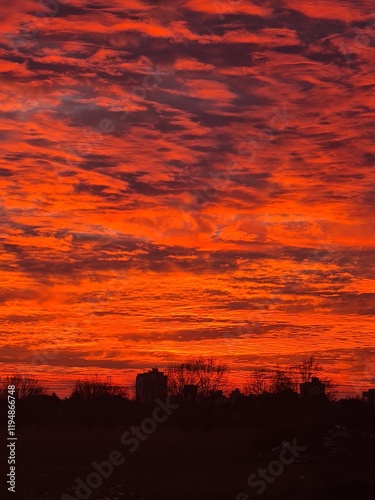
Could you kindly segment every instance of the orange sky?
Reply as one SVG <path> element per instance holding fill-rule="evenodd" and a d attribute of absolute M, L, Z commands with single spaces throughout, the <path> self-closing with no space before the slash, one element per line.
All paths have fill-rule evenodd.
<path fill-rule="evenodd" d="M 374 301 L 374 104 L 375 16 L 371 1 L 313 0 L 216 1 L 194 0 L 169 1 L 123 0 L 44 2 L 17 0 L 2 10 L 0 44 L 1 235 L 0 372 L 35 373 L 61 394 L 76 377 L 89 374 L 112 375 L 116 381 L 131 381 L 137 371 L 199 355 L 219 357 L 231 367 L 233 384 L 241 384 L 252 367 L 290 364 L 314 353 L 329 375 L 340 383 L 342 394 L 358 392 L 370 384 L 370 371 L 375 368 Z"/>

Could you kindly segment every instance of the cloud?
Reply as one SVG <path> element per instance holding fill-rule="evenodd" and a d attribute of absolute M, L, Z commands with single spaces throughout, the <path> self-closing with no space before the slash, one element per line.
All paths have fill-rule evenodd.
<path fill-rule="evenodd" d="M 64 377 L 69 380 L 82 369 L 118 372 L 151 366 L 156 356 L 162 365 L 189 355 L 216 354 L 226 359 L 239 378 L 253 361 L 270 365 L 318 351 L 322 357 L 337 347 L 337 358 L 330 362 L 345 384 L 359 372 L 345 358 L 350 349 L 366 349 L 372 334 L 373 315 L 374 199 L 373 90 L 374 30 L 370 3 L 299 1 L 236 2 L 188 0 L 176 3 L 132 0 L 94 3 L 82 0 L 59 4 L 56 12 L 32 1 L 23 0 L 2 11 L 1 23 L 0 138 L 3 153 L 0 169 L 2 235 L 0 240 L 1 278 L 5 288 L 0 297 L 1 312 L 15 344 L 3 355 L 7 364 L 10 351 L 25 370 L 30 356 L 19 347 L 32 341 L 42 349 L 49 349 L 53 339 L 62 353 L 50 369 L 54 383 Z M 5 334 L 0 335 L 3 345 L 8 346 Z M 98 355 L 108 350 L 117 356 Z"/>

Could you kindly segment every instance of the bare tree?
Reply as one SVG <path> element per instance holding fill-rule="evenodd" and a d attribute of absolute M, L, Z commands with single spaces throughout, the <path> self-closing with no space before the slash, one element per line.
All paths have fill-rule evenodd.
<path fill-rule="evenodd" d="M 292 368 L 296 369 L 295 370 L 297 378 L 299 383 L 311 382 L 314 377 L 318 377 L 320 381 L 325 384 L 325 393 L 326 397 L 330 400 L 335 400 L 338 388 L 338 384 L 334 380 L 326 378 L 321 378 L 317 376 L 322 373 L 323 369 L 321 365 L 317 362 L 314 356 L 311 356 Z"/>
<path fill-rule="evenodd" d="M 198 385 L 198 396 L 207 397 L 217 390 L 223 389 L 226 385 L 228 368 L 226 365 L 218 363 L 214 358 L 201 358 L 192 359 L 178 364 L 169 366 L 166 371 L 168 376 L 169 394 L 183 396 L 184 385 Z"/>
<path fill-rule="evenodd" d="M 290 368 L 285 370 L 276 369 L 273 374 L 270 386 L 271 386 L 271 393 L 278 394 L 287 391 L 297 391 L 298 387 L 298 383 L 295 376 L 295 372 Z"/>
<path fill-rule="evenodd" d="M 47 390 L 39 381 L 36 377 L 29 375 L 24 375 L 14 374 L 12 375 L 7 375 L 5 379 L 1 380 L 1 393 L 3 397 L 6 395 L 8 386 L 14 386 L 17 399 L 22 399 L 33 396 L 47 395 Z"/>
<path fill-rule="evenodd" d="M 245 394 L 252 394 L 258 396 L 265 393 L 270 392 L 271 387 L 270 380 L 270 371 L 264 368 L 259 367 L 254 370 L 250 376 L 248 382 L 245 384 L 244 389 Z"/>
<path fill-rule="evenodd" d="M 111 397 L 117 396 L 126 397 L 126 390 L 118 385 L 113 384 L 110 376 L 104 379 L 97 376 L 91 377 L 93 378 L 79 379 L 76 381 L 72 392 L 71 397 L 80 399 L 85 400 L 94 400 Z"/>
<path fill-rule="evenodd" d="M 248 382 L 245 385 L 244 389 L 247 394 L 261 395 L 267 392 L 277 394 L 290 390 L 296 392 L 298 389 L 298 381 L 296 375 L 296 371 L 290 367 L 285 369 L 278 368 L 274 369 L 260 368 L 256 368 L 251 375 Z"/>
<path fill-rule="evenodd" d="M 310 357 L 304 360 L 295 367 L 298 378 L 300 383 L 311 382 L 312 378 L 317 376 L 322 370 L 322 368 L 315 360 L 314 356 L 310 356 Z"/>
<path fill-rule="evenodd" d="M 321 382 L 325 384 L 325 394 L 327 398 L 327 399 L 331 401 L 336 399 L 337 394 L 338 390 L 338 384 L 334 381 L 330 379 L 322 379 Z"/>

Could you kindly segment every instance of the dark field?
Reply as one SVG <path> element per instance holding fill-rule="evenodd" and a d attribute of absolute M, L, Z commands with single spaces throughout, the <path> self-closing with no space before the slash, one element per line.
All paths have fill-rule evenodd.
<path fill-rule="evenodd" d="M 112 450 L 120 450 L 125 459 L 124 464 L 114 468 L 113 474 L 103 480 L 103 484 L 82 498 L 92 499 L 197 500 L 230 500 L 252 498 L 282 500 L 322 499 L 337 500 L 364 500 L 375 499 L 375 440 L 371 429 L 362 430 L 335 425 L 322 429 L 299 428 L 294 438 L 290 429 L 260 427 L 256 429 L 245 426 L 214 427 L 208 432 L 202 428 L 194 428 L 189 432 L 184 432 L 177 426 L 165 426 L 161 424 L 132 454 L 120 441 L 121 435 L 129 426 L 111 428 L 101 425 L 95 425 L 90 429 L 74 424 L 41 426 L 41 429 L 28 425 L 18 432 L 17 453 L 17 494 L 9 494 L 5 497 L 27 500 L 48 500 L 61 499 L 64 492 L 77 498 L 75 491 L 77 476 L 86 482 L 87 475 L 95 471 L 90 463 L 107 461 Z M 247 487 L 247 478 L 260 468 L 267 468 L 272 461 L 279 459 L 283 439 L 291 442 L 296 438 L 298 446 L 307 447 L 290 464 L 282 466 L 282 471 L 274 469 L 280 475 L 270 476 L 273 480 L 260 495 L 256 493 L 257 487 Z M 1 478 L 6 476 L 6 437 L 2 429 L 1 440 Z M 294 455 L 287 453 L 288 459 Z"/>

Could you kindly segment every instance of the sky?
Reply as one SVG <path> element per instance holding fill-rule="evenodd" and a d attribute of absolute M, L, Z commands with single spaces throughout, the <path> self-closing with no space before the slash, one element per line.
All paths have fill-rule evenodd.
<path fill-rule="evenodd" d="M 1 1 L 0 29 L 0 189 L 0 246 L 0 372 L 34 373 L 53 389 L 64 393 L 76 378 L 98 374 L 129 384 L 137 372 L 199 356 L 214 356 L 230 366 L 232 384 L 241 386 L 253 367 L 287 366 L 314 354 L 328 376 L 335 380 L 343 393 L 357 393 L 369 386 L 375 364 L 374 219 L 374 116 L 375 10 L 370 0 L 153 0 Z"/>

